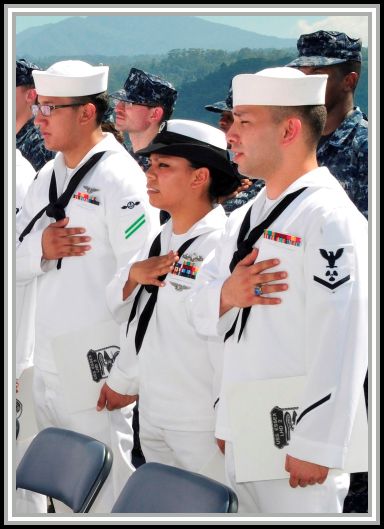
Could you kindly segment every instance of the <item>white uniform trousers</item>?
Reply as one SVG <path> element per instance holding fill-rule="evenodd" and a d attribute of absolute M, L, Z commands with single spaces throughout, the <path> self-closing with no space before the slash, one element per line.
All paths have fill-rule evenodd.
<path fill-rule="evenodd" d="M 94 409 L 85 410 L 73 413 L 68 411 L 65 403 L 65 399 L 58 375 L 41 370 L 35 366 L 34 371 L 34 394 L 36 419 L 39 430 L 52 426 L 70 429 L 95 438 L 107 444 L 113 453 L 113 462 L 110 474 L 100 491 L 90 511 L 94 513 L 110 513 L 113 505 L 127 480 L 134 470 L 131 461 L 131 450 L 133 445 L 132 416 L 133 405 L 110 412 L 106 410 L 96 412 L 96 401 Z M 62 503 L 54 501 L 56 512 L 61 512 Z M 62 511 L 69 512 L 64 505 Z"/>
<path fill-rule="evenodd" d="M 348 492 L 350 479 L 348 473 L 331 469 L 325 483 L 302 487 L 291 488 L 288 479 L 236 483 L 235 469 L 232 443 L 226 442 L 225 458 L 226 472 L 229 486 L 236 492 L 239 502 L 239 513 L 287 514 L 312 513 L 342 513 L 344 500 Z"/>
<path fill-rule="evenodd" d="M 214 435 L 214 431 L 179 431 L 160 428 L 150 423 L 140 408 L 140 441 L 146 462 L 157 462 L 196 472 L 200 472 L 204 473 L 203 469 L 212 461 L 219 451 Z"/>

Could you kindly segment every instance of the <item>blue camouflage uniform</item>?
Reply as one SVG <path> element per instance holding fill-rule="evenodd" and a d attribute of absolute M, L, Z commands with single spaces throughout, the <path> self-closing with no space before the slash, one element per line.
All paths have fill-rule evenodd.
<path fill-rule="evenodd" d="M 328 167 L 331 172 L 339 181 L 351 199 L 361 212 L 368 218 L 368 122 L 366 117 L 358 107 L 354 107 L 353 111 L 332 134 L 323 137 L 320 141 L 317 151 L 317 157 L 319 165 Z"/>
<path fill-rule="evenodd" d="M 34 125 L 34 121 L 33 118 L 26 122 L 16 135 L 16 148 L 19 149 L 23 156 L 29 161 L 36 171 L 38 171 L 50 160 L 55 157 L 55 152 L 47 150 L 44 145 L 44 141 L 40 133 L 39 128 Z"/>
<path fill-rule="evenodd" d="M 35 126 L 33 118 L 32 118 L 26 122 L 16 135 L 16 148 L 19 149 L 23 156 L 29 161 L 36 171 L 38 171 L 50 160 L 55 156 L 55 152 L 50 151 L 45 148 L 43 139 L 40 133 L 39 128 Z M 34 64 L 29 62 L 24 59 L 16 60 L 16 87 L 21 86 L 30 86 L 30 88 L 34 88 L 34 82 L 32 74 L 32 70 L 39 70 L 40 68 Z"/>
<path fill-rule="evenodd" d="M 335 131 L 329 135 L 321 137 L 317 151 L 317 157 L 319 165 L 328 167 L 332 174 L 338 179 L 350 198 L 366 218 L 368 218 L 368 119 L 357 106 L 349 114 Z M 291 67 L 314 67 L 318 68 L 327 67 L 351 61 L 356 62 L 362 62 L 361 48 L 362 44 L 361 39 L 348 37 L 345 33 L 321 30 L 313 33 L 301 35 L 297 41 L 298 57 L 287 65 Z"/>
<path fill-rule="evenodd" d="M 222 205 L 227 215 L 229 215 L 231 212 L 247 203 L 250 200 L 256 197 L 260 190 L 263 188 L 265 184 L 263 180 L 257 179 L 252 181 L 252 185 L 246 190 L 239 193 L 236 197 L 229 199 L 222 203 Z M 238 176 L 241 178 L 241 175 Z"/>
<path fill-rule="evenodd" d="M 149 168 L 150 166 L 150 161 L 149 157 L 137 154 L 131 149 L 133 148 L 129 148 L 127 149 L 129 153 L 136 161 L 145 173 Z"/>

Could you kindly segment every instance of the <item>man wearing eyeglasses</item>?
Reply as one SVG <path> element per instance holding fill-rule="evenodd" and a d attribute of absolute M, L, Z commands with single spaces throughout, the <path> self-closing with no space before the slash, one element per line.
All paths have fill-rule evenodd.
<path fill-rule="evenodd" d="M 122 410 L 97 412 L 94 405 L 85 404 L 96 366 L 87 359 L 91 350 L 118 345 L 119 329 L 116 325 L 116 341 L 112 342 L 109 334 L 99 343 L 93 342 L 106 326 L 113 324 L 105 297 L 105 289 L 118 269 L 137 259 L 138 252 L 159 225 L 157 211 L 149 205 L 144 174 L 138 165 L 111 133 L 103 133 L 101 129 L 102 118 L 108 106 L 108 66 L 92 66 L 82 61 L 60 61 L 44 71 L 33 71 L 37 94 L 37 102 L 32 109 L 46 147 L 57 152 L 55 159 L 44 166 L 27 193 L 22 210 L 17 219 L 16 277 L 19 284 L 27 284 L 37 277 L 36 338 L 34 361 L 34 396 L 38 429 L 54 426 L 71 429 L 99 439 L 112 448 L 114 456 L 112 472 L 92 508 L 96 512 L 109 512 L 132 469 L 130 451 L 132 446 L 131 399 L 122 397 Z M 65 356 L 58 356 L 58 343 L 66 343 Z M 70 401 L 71 395 L 80 388 L 78 402 Z M 84 361 L 88 370 L 83 379 L 80 374 Z M 79 341 L 84 344 L 77 358 L 72 355 L 79 350 Z M 66 354 L 73 360 L 66 367 Z"/>

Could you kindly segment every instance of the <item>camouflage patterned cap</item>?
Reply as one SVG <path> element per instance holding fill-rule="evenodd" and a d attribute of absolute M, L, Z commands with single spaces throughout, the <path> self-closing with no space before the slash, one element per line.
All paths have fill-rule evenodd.
<path fill-rule="evenodd" d="M 131 68 L 130 72 L 126 81 L 125 80 L 124 88 L 111 94 L 110 97 L 116 99 L 137 104 L 152 106 L 161 106 L 168 110 L 172 110 L 175 104 L 177 97 L 177 91 L 172 84 L 155 75 L 147 73 L 136 68 Z"/>
<path fill-rule="evenodd" d="M 34 80 L 32 74 L 32 70 L 41 70 L 38 66 L 24 59 L 16 60 L 16 86 L 30 85 L 34 85 Z"/>
<path fill-rule="evenodd" d="M 301 35 L 297 42 L 297 47 L 299 54 L 298 58 L 290 62 L 287 66 L 293 67 L 316 66 L 322 67 L 342 63 L 349 61 L 355 61 L 362 62 L 362 57 L 361 52 L 362 42 L 360 38 L 355 39 L 350 37 L 344 33 L 340 32 L 319 30 L 313 33 Z"/>
<path fill-rule="evenodd" d="M 231 112 L 233 107 L 232 92 L 232 87 L 230 87 L 227 98 L 223 101 L 219 101 L 209 105 L 206 105 L 204 108 L 209 111 L 217 113 L 221 113 L 225 111 L 227 111 Z"/>

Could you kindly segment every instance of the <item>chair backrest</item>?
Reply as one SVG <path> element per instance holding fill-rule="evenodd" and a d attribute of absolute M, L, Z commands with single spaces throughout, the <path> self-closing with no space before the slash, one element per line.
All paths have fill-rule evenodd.
<path fill-rule="evenodd" d="M 158 463 L 146 463 L 138 468 L 129 478 L 112 509 L 112 513 L 237 513 L 238 504 L 237 497 L 233 490 L 221 483 L 202 475 L 182 469 Z"/>
<path fill-rule="evenodd" d="M 40 431 L 32 441 L 17 468 L 16 475 L 16 487 L 44 494 L 61 501 L 77 513 L 88 512 L 110 471 L 113 457 L 109 448 L 103 443 L 91 437 L 69 430 L 51 427 Z"/>

